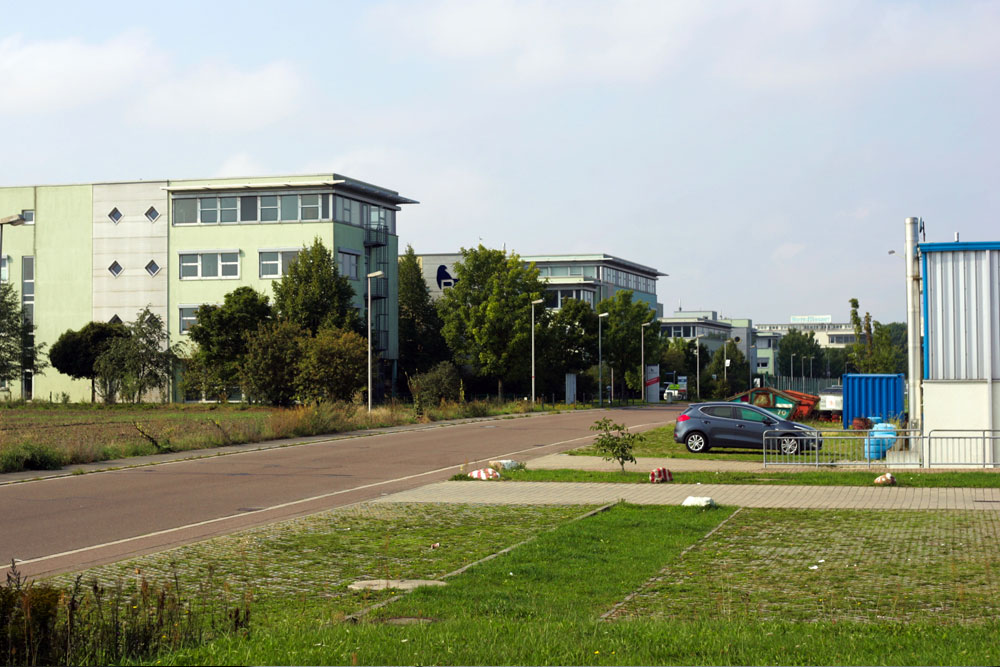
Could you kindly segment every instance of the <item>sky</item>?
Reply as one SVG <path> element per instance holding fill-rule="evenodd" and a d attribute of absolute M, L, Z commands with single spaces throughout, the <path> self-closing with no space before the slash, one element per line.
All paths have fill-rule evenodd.
<path fill-rule="evenodd" d="M 928 241 L 999 241 L 1000 125 L 1000 2 L 894 2 L 731 0 L 717 2 L 464 0 L 333 2 L 168 2 L 28 3 L 0 0 L 0 126 L 6 159 L 0 161 L 0 186 L 334 172 L 381 185 L 420 202 L 398 214 L 399 244 L 427 254 L 483 245 L 524 254 L 608 253 L 660 270 L 657 294 L 667 315 L 679 307 L 768 322 L 787 322 L 792 315 L 829 315 L 846 322 L 852 296 L 880 322 L 905 321 L 904 219 L 923 217 Z"/>

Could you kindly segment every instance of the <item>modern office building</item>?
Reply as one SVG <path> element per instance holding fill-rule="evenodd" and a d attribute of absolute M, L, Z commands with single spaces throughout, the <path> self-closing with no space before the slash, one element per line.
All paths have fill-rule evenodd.
<path fill-rule="evenodd" d="M 755 331 L 752 320 L 744 318 L 719 318 L 717 311 L 688 311 L 678 310 L 672 315 L 659 318 L 661 335 L 672 338 L 698 339 L 700 345 L 704 345 L 713 355 L 728 340 L 732 340 L 756 372 L 757 362 L 755 342 Z"/>
<path fill-rule="evenodd" d="M 520 257 L 527 264 L 533 264 L 539 269 L 539 277 L 547 283 L 545 296 L 547 308 L 559 309 L 564 300 L 572 298 L 581 300 L 593 306 L 623 290 L 632 290 L 634 300 L 647 303 L 656 310 L 658 316 L 662 315 L 663 305 L 657 302 L 656 285 L 658 278 L 667 275 L 653 268 L 607 254 L 589 254 L 585 255 L 541 255 Z M 432 297 L 437 298 L 455 282 L 454 265 L 463 258 L 459 253 L 423 254 L 417 256 L 422 268 L 424 278 Z"/>
<path fill-rule="evenodd" d="M 756 328 L 760 332 L 773 332 L 782 336 L 787 335 L 790 330 L 794 328 L 801 332 L 814 332 L 816 340 L 820 347 L 829 348 L 842 348 L 855 344 L 855 335 L 853 327 L 850 323 L 834 323 L 831 315 L 793 315 L 788 323 L 758 324 Z"/>
<path fill-rule="evenodd" d="M 90 321 L 130 321 L 146 306 L 165 321 L 172 344 L 184 340 L 200 304 L 221 304 L 226 293 L 247 285 L 271 297 L 273 282 L 281 277 L 298 251 L 318 238 L 335 254 L 341 274 L 351 279 L 356 307 L 363 311 L 367 302 L 366 273 L 382 270 L 385 277 L 372 279 L 373 345 L 384 362 L 379 372 L 392 375 L 398 355 L 398 279 L 396 215 L 402 205 L 418 203 L 391 190 L 335 174 L 191 180 L 167 180 L 0 188 L 0 219 L 16 214 L 25 224 L 4 227 L 0 279 L 11 281 L 18 289 L 27 315 L 36 324 L 36 339 L 50 347 L 66 329 L 78 329 Z M 89 382 L 69 378 L 51 369 L 16 386 L 0 388 L 0 398 L 57 398 L 66 393 L 73 400 L 90 400 Z"/>

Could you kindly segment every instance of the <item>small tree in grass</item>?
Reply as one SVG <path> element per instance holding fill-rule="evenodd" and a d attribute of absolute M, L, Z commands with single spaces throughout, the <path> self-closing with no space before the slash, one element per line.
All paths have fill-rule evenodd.
<path fill-rule="evenodd" d="M 594 443 L 598 452 L 608 461 L 614 460 L 619 462 L 623 474 L 625 462 L 637 463 L 633 453 L 635 446 L 643 440 L 643 436 L 635 433 L 630 433 L 624 424 L 615 424 L 608 418 L 604 418 L 595 422 L 589 429 L 600 432 Z"/>

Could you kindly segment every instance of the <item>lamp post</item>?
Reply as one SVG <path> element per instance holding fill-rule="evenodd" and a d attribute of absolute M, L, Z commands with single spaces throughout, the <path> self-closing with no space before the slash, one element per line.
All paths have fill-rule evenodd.
<path fill-rule="evenodd" d="M 599 330 L 599 407 L 603 407 L 603 370 L 602 347 L 602 323 L 603 319 L 608 317 L 610 313 L 607 312 L 598 314 Z"/>
<path fill-rule="evenodd" d="M 790 360 L 790 378 L 791 376 L 789 388 L 791 388 L 791 384 L 794 380 L 794 358 L 796 354 L 792 352 Z"/>
<path fill-rule="evenodd" d="M 810 379 L 814 378 L 813 377 L 813 361 L 814 355 L 807 356 L 809 357 L 810 363 Z"/>
<path fill-rule="evenodd" d="M 25 222 L 24 218 L 19 214 L 8 216 L 0 219 L 0 261 L 2 261 L 4 256 L 2 251 L 3 245 L 3 229 L 4 225 L 17 226 L 23 225 Z M 9 266 L 8 271 L 9 273 Z"/>
<path fill-rule="evenodd" d="M 531 403 L 533 407 L 535 403 L 535 317 L 535 306 L 544 302 L 544 299 L 539 299 L 531 301 Z"/>
<path fill-rule="evenodd" d="M 384 272 L 380 270 L 366 274 L 367 284 L 367 312 L 368 364 L 368 380 L 367 384 L 368 398 L 368 412 L 370 413 L 372 409 L 372 343 L 371 339 L 372 329 L 372 316 L 371 307 L 372 295 L 371 282 L 373 278 L 379 278 L 384 276 Z"/>
<path fill-rule="evenodd" d="M 646 322 L 641 325 L 641 351 L 640 374 L 640 382 L 641 402 L 646 403 L 645 365 L 644 362 L 644 333 L 646 327 L 650 326 L 651 322 Z"/>

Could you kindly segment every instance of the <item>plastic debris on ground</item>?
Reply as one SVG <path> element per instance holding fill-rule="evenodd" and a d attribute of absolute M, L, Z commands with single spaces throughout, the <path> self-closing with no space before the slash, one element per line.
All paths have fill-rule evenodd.
<path fill-rule="evenodd" d="M 468 473 L 468 476 L 473 479 L 486 480 L 498 479 L 501 475 L 498 471 L 492 468 L 481 468 Z"/>
<path fill-rule="evenodd" d="M 879 485 L 885 486 L 889 486 L 896 485 L 896 478 L 890 473 L 886 473 L 881 475 L 874 480 L 874 484 Z"/>
<path fill-rule="evenodd" d="M 709 507 L 715 507 L 716 505 L 715 501 L 710 497 L 703 497 L 689 496 L 682 502 L 682 506 Z"/>
<path fill-rule="evenodd" d="M 504 459 L 500 460 L 492 460 L 488 462 L 489 467 L 501 472 L 505 470 L 517 470 L 525 468 L 525 463 L 509 459 Z"/>
<path fill-rule="evenodd" d="M 654 469 L 650 473 L 650 482 L 654 483 L 673 482 L 673 475 L 668 469 L 662 467 Z"/>

